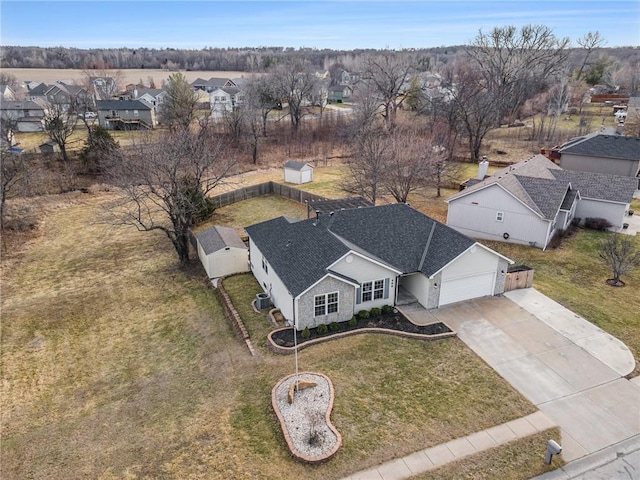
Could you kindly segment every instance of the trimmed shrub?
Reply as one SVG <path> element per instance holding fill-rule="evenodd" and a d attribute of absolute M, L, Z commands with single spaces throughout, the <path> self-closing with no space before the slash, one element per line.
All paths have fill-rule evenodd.
<path fill-rule="evenodd" d="M 354 327 L 357 326 L 357 320 L 355 316 L 352 316 L 350 320 L 349 319 L 348 324 L 350 327 Z"/>
<path fill-rule="evenodd" d="M 574 217 L 571 221 L 571 225 L 577 227 L 580 225 L 582 219 L 578 217 Z"/>
<path fill-rule="evenodd" d="M 370 317 L 370 312 L 366 310 L 362 310 L 357 313 L 358 317 L 362 319 L 366 319 Z"/>
<path fill-rule="evenodd" d="M 328 332 L 328 328 L 326 324 L 319 324 L 317 328 L 317 333 L 320 335 L 325 334 Z"/>
<path fill-rule="evenodd" d="M 393 306 L 389 305 L 384 305 L 382 308 L 382 313 L 387 314 L 389 314 L 393 312 L 394 308 Z"/>
<path fill-rule="evenodd" d="M 329 324 L 329 329 L 332 331 L 336 331 L 340 329 L 340 327 L 339 323 L 334 321 Z"/>
<path fill-rule="evenodd" d="M 613 226 L 607 219 L 596 217 L 589 217 L 585 219 L 585 228 L 591 229 L 599 231 L 605 231 L 609 228 Z"/>
<path fill-rule="evenodd" d="M 302 332 L 301 335 L 302 339 L 306 339 L 310 338 L 311 333 L 308 327 L 305 327 Z"/>
<path fill-rule="evenodd" d="M 377 307 L 375 307 L 370 310 L 371 317 L 372 316 L 379 316 L 381 313 L 381 309 Z"/>

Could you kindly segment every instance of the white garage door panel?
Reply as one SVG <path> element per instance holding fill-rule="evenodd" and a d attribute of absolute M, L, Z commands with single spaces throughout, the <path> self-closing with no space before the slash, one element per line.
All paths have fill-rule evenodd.
<path fill-rule="evenodd" d="M 490 272 L 472 276 L 449 280 L 443 282 L 441 288 L 439 305 L 441 306 L 452 303 L 493 294 L 495 272 Z"/>

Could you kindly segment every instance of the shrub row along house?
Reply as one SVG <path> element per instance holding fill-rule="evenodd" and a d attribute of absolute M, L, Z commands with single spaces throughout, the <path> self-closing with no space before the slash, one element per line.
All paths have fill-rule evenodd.
<path fill-rule="evenodd" d="M 455 302 L 478 297 L 499 294 L 504 291 L 507 268 L 512 261 L 451 228 L 430 218 L 405 204 L 394 204 L 343 210 L 301 221 L 280 217 L 248 227 L 251 271 L 271 300 L 299 330 L 333 322 L 348 321 L 356 312 L 386 305 L 396 305 L 401 298 L 419 302 L 424 308 L 434 308 Z"/>
<path fill-rule="evenodd" d="M 447 225 L 462 233 L 477 238 L 529 245 L 545 249 L 553 237 L 566 229 L 574 218 L 602 218 L 621 229 L 637 186 L 637 179 L 626 176 L 589 172 L 564 170 L 541 154 L 497 171 L 490 177 L 470 181 L 465 189 L 447 200 L 448 206 Z"/>

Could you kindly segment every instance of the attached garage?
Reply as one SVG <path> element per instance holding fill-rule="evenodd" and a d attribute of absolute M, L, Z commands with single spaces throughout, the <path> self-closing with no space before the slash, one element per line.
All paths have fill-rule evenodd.
<path fill-rule="evenodd" d="M 442 281 L 439 304 L 441 306 L 456 302 L 480 297 L 493 295 L 495 283 L 496 271 L 469 276 Z"/>
<path fill-rule="evenodd" d="M 214 226 L 199 232 L 194 233 L 195 241 L 199 257 L 209 278 L 221 277 L 235 273 L 249 272 L 248 253 L 248 249 L 235 230 L 231 228 L 218 226 Z"/>

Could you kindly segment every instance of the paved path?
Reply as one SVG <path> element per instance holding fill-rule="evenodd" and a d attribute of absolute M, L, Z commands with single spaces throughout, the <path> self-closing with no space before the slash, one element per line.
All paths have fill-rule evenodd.
<path fill-rule="evenodd" d="M 458 460 L 496 446 L 502 445 L 515 439 L 525 437 L 545 430 L 556 425 L 543 413 L 537 411 L 536 413 L 452 441 L 416 452 L 408 456 L 388 462 L 368 470 L 355 473 L 342 480 L 398 480 L 405 479 L 420 473 L 437 468 L 449 462 Z"/>

